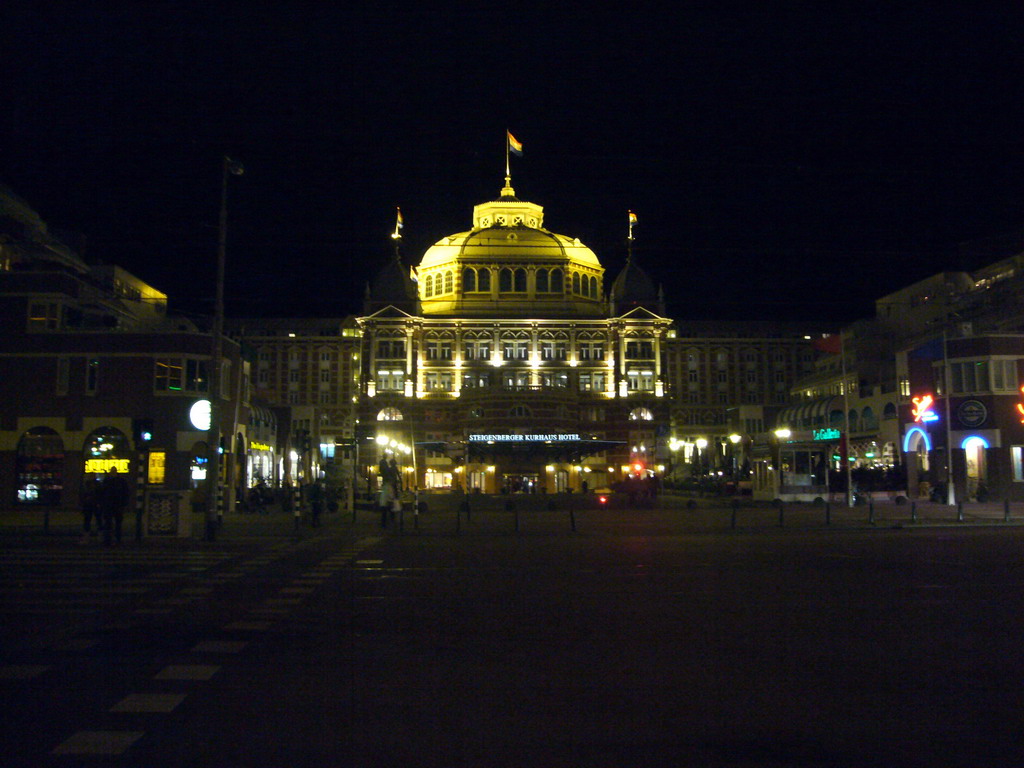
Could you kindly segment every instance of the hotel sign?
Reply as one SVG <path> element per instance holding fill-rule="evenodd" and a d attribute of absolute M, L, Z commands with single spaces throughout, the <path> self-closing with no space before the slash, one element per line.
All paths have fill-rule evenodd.
<path fill-rule="evenodd" d="M 557 433 L 555 434 L 471 434 L 467 437 L 469 442 L 478 442 L 495 443 L 504 442 L 515 443 L 538 442 L 559 442 L 580 441 L 580 435 L 575 433 Z"/>
<path fill-rule="evenodd" d="M 841 435 L 840 430 L 833 428 L 821 428 L 812 430 L 812 439 L 816 441 L 835 440 L 840 439 Z"/>
<path fill-rule="evenodd" d="M 101 474 L 109 472 L 113 468 L 123 474 L 129 472 L 130 459 L 88 459 L 85 461 L 84 472 L 88 474 Z"/>

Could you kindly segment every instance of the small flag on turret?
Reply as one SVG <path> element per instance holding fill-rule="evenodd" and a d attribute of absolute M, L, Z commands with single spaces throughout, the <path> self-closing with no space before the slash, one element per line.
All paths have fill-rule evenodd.
<path fill-rule="evenodd" d="M 510 131 L 507 131 L 508 146 L 511 152 L 517 156 L 521 156 L 523 152 L 522 143 L 517 140 L 511 133 Z"/>
<path fill-rule="evenodd" d="M 401 231 L 404 226 L 404 222 L 402 214 L 400 208 L 396 206 L 396 224 L 394 232 L 392 236 L 396 240 L 401 237 Z"/>

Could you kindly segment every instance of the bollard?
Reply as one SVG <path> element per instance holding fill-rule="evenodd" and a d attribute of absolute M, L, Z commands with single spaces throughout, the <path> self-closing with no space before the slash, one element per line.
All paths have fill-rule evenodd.
<path fill-rule="evenodd" d="M 964 522 L 963 508 L 963 504 L 960 500 L 957 503 L 957 522 Z"/>
<path fill-rule="evenodd" d="M 1004 499 L 1004 522 L 1009 522 L 1010 518 L 1010 504 L 1008 499 Z"/>
<path fill-rule="evenodd" d="M 145 477 L 142 469 L 144 465 L 145 454 L 141 454 L 138 469 L 136 473 L 135 506 L 135 542 L 141 542 L 143 537 L 142 533 L 143 523 L 145 484 Z"/>
<path fill-rule="evenodd" d="M 874 506 L 873 501 L 869 503 L 869 516 L 868 521 L 870 525 L 875 525 L 875 517 Z"/>
<path fill-rule="evenodd" d="M 462 506 L 460 504 L 456 511 L 456 534 L 460 533 L 461 531 Z"/>
<path fill-rule="evenodd" d="M 520 529 L 520 521 L 518 508 L 514 506 L 515 518 L 515 529 L 517 533 Z"/>
<path fill-rule="evenodd" d="M 731 503 L 731 528 L 735 529 L 737 522 L 737 514 L 739 505 L 739 501 L 737 499 L 733 499 Z"/>
<path fill-rule="evenodd" d="M 50 512 L 49 508 L 44 508 L 44 514 L 43 523 L 44 533 L 49 535 L 50 531 Z"/>
<path fill-rule="evenodd" d="M 911 523 L 917 523 L 917 514 L 916 501 L 911 501 Z"/>
<path fill-rule="evenodd" d="M 784 504 L 780 499 L 779 508 L 779 528 L 784 527 Z"/>
<path fill-rule="evenodd" d="M 830 527 L 831 521 L 831 501 L 825 503 L 825 525 Z"/>
<path fill-rule="evenodd" d="M 398 530 L 400 534 L 404 533 L 404 505 L 399 507 L 398 514 Z"/>
<path fill-rule="evenodd" d="M 569 509 L 570 515 L 571 529 L 574 533 L 577 530 L 576 523 L 575 513 L 573 508 L 571 504 Z"/>

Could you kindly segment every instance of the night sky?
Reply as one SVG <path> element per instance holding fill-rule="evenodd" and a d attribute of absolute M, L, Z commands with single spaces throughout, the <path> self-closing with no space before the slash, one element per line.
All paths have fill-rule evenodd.
<path fill-rule="evenodd" d="M 282 8 L 144 1 L 130 4 L 29 3 L 1 11 L 0 180 L 31 204 L 55 232 L 81 248 L 88 261 L 118 263 L 169 295 L 177 310 L 212 311 L 222 154 L 243 162 L 247 172 L 230 185 L 227 283 L 228 313 L 342 315 L 360 311 L 363 285 L 391 251 L 396 205 L 405 215 L 403 258 L 416 264 L 425 248 L 444 235 L 469 229 L 473 205 L 496 197 L 503 183 L 505 127 L 524 144 L 524 156 L 512 160 L 512 181 L 519 197 L 543 205 L 547 229 L 579 238 L 597 253 L 612 279 L 624 262 L 627 210 L 637 212 L 635 258 L 666 290 L 670 313 L 681 319 L 771 318 L 846 321 L 867 315 L 875 298 L 940 270 L 978 267 L 957 257 L 957 243 L 1024 230 L 1024 3 L 861 3 L 855 13 L 831 3 L 750 3 L 751 11 L 703 10 L 678 2 L 671 12 L 649 13 L 638 4 L 537 11 L 524 4 L 419 4 L 415 10 L 381 3 L 281 4 Z"/>

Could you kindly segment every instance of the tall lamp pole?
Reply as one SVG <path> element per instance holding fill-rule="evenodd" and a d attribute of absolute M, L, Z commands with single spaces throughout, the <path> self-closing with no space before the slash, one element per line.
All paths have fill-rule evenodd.
<path fill-rule="evenodd" d="M 205 539 L 211 541 L 215 540 L 221 502 L 220 461 L 220 418 L 221 372 L 223 351 L 224 305 L 224 289 L 226 253 L 227 207 L 228 180 L 230 175 L 241 175 L 244 171 L 243 166 L 224 155 L 222 159 L 222 183 L 218 233 L 218 246 L 213 330 L 210 381 L 210 423 L 208 437 L 207 485 L 208 495 L 205 522 Z"/>

